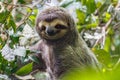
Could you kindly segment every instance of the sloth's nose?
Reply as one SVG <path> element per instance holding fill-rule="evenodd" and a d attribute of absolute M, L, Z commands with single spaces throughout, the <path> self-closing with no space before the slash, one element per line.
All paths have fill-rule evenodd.
<path fill-rule="evenodd" d="M 45 32 L 50 36 L 51 36 L 55 35 L 55 31 L 53 30 L 49 30 L 49 29 Z"/>

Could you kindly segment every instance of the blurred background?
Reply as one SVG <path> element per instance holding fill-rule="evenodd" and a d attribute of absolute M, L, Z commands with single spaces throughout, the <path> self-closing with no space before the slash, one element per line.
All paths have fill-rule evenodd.
<path fill-rule="evenodd" d="M 52 6 L 60 6 L 66 8 L 74 19 L 76 24 L 76 28 L 77 28 L 80 34 L 87 44 L 90 49 L 94 52 L 101 65 L 102 70 L 98 73 L 90 71 L 89 69 L 84 71 L 79 71 L 79 69 L 75 70 L 73 70 L 73 72 L 66 73 L 66 74 L 63 78 L 63 80 L 89 80 L 87 79 L 96 80 L 120 80 L 119 73 L 120 75 L 120 67 L 119 69 L 120 63 L 120 0 L 0 0 L 0 80 L 8 80 L 16 77 L 19 79 L 34 79 L 34 77 L 39 77 L 37 76 L 44 78 L 44 73 L 32 73 L 33 62 L 39 63 L 39 62 L 36 58 L 32 56 L 33 51 L 31 51 L 27 48 L 32 45 L 36 43 L 40 39 L 38 35 L 35 30 L 35 20 L 38 13 L 44 8 Z M 34 74 L 34 76 L 31 75 Z"/>

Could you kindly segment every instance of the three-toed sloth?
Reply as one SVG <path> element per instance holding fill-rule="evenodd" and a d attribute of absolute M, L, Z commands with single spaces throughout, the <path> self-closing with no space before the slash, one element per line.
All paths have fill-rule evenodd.
<path fill-rule="evenodd" d="M 95 68 L 98 64 L 98 62 L 95 56 L 87 46 L 86 44 L 80 36 L 78 31 L 77 30 L 75 26 L 75 23 L 73 19 L 68 12 L 64 9 L 60 7 L 51 7 L 46 9 L 45 9 L 40 12 L 37 17 L 36 22 L 36 30 L 37 32 L 41 38 L 41 40 L 35 45 L 34 49 L 41 51 L 40 55 L 39 53 L 38 56 L 39 58 L 41 63 L 42 63 L 39 67 L 41 70 L 47 72 L 50 76 L 49 80 L 55 80 L 59 78 L 62 74 L 70 70 L 70 69 L 77 68 L 83 68 L 89 66 L 90 66 Z"/>

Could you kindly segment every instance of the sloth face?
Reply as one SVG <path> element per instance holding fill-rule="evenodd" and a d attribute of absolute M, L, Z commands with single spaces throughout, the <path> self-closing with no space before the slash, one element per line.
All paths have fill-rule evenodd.
<path fill-rule="evenodd" d="M 39 33 L 42 38 L 49 40 L 56 40 L 63 37 L 67 32 L 68 30 L 68 26 L 67 28 L 68 25 L 64 22 L 58 19 L 54 19 L 54 20 L 49 22 L 45 21 L 40 21 L 38 24 L 38 29 L 40 30 Z"/>

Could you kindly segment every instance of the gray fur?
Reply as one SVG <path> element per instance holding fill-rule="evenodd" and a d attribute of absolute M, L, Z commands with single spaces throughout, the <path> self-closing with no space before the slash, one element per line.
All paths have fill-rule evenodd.
<path fill-rule="evenodd" d="M 97 68 L 98 64 L 98 62 L 95 56 L 92 51 L 88 48 L 86 44 L 81 37 L 80 37 L 78 32 L 75 26 L 74 20 L 73 19 L 63 8 L 57 7 L 51 7 L 49 8 L 44 10 L 40 12 L 36 20 L 36 29 L 39 35 L 40 35 L 40 31 L 38 27 L 38 23 L 42 20 L 52 21 L 52 20 L 57 18 L 64 21 L 68 24 L 69 28 L 69 30 L 61 39 L 53 41 L 49 40 L 47 40 L 41 37 L 42 38 L 38 44 L 37 44 L 35 48 L 38 50 L 39 50 L 43 53 L 40 55 L 39 54 L 39 58 L 43 58 L 42 59 L 45 63 L 46 67 L 44 71 L 48 72 L 50 76 L 51 77 L 47 80 L 55 80 L 57 79 L 66 72 L 73 68 L 83 68 L 88 66 L 92 66 L 93 68 Z M 41 64 L 40 66 L 42 66 Z"/>

